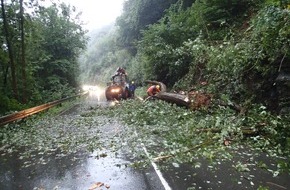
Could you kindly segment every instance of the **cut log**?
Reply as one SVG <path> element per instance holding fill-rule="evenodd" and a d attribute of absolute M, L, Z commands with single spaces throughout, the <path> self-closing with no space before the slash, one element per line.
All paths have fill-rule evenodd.
<path fill-rule="evenodd" d="M 188 108 L 190 106 L 190 102 L 188 96 L 186 95 L 184 95 L 176 93 L 165 92 L 161 92 L 154 96 L 158 99 L 160 99 L 170 103 L 173 103 L 179 106 L 184 106 Z"/>
<path fill-rule="evenodd" d="M 154 85 L 160 85 L 161 89 L 161 92 L 155 95 L 154 98 L 155 98 L 166 101 L 166 102 L 173 103 L 179 106 L 184 106 L 193 110 L 196 110 L 202 107 L 208 107 L 211 101 L 212 97 L 211 95 L 203 93 L 199 93 L 197 90 L 195 93 L 187 95 L 188 94 L 183 94 L 168 92 L 166 92 L 166 85 L 161 82 L 157 81 L 146 80 L 145 82 Z M 149 98 L 145 99 L 148 100 L 148 99 Z"/>
<path fill-rule="evenodd" d="M 190 103 L 189 99 L 187 95 L 182 95 L 182 94 L 166 92 L 167 88 L 165 84 L 161 82 L 157 81 L 146 80 L 145 82 L 151 84 L 156 85 L 160 85 L 161 89 L 161 92 L 154 96 L 154 98 L 160 99 L 170 103 L 173 103 L 179 106 L 184 106 L 188 108 L 190 104 Z"/>

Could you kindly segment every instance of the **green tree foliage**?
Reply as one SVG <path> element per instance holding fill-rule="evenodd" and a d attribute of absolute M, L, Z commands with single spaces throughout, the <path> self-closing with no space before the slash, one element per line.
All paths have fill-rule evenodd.
<path fill-rule="evenodd" d="M 134 56 L 136 52 L 137 44 L 135 43 L 139 38 L 140 40 L 142 35 L 142 30 L 146 30 L 150 25 L 156 23 L 165 14 L 167 9 L 178 0 L 166 1 L 156 1 L 148 0 L 146 1 L 125 1 L 124 8 L 124 12 L 117 20 L 117 27 L 111 28 L 107 28 L 92 35 L 91 36 L 91 41 L 85 54 L 81 58 L 81 63 L 80 67 L 82 72 L 80 79 L 82 82 L 99 83 L 105 84 L 115 71 L 117 67 L 125 67 L 128 73 L 129 79 L 134 81 L 141 85 L 146 78 L 148 78 L 148 72 L 144 72 L 143 69 L 147 67 L 142 64 L 143 59 L 145 56 L 143 53 L 142 58 L 138 56 Z M 185 0 L 179 2 L 175 9 L 183 9 L 191 5 L 195 1 L 189 0 Z M 176 33 L 174 35 L 168 36 L 167 40 L 174 40 L 179 41 L 180 34 Z M 168 31 L 165 36 L 171 34 Z M 152 32 L 152 39 L 154 39 L 154 34 Z M 148 37 L 148 43 L 150 41 L 151 37 Z M 163 31 L 166 32 L 166 26 Z M 179 27 L 178 23 L 175 28 Z M 174 43 L 171 44 L 175 47 Z"/>
<path fill-rule="evenodd" d="M 1 99 L 6 100 L 1 103 L 1 114 L 10 110 L 18 110 L 22 108 L 19 103 L 27 100 L 24 96 L 28 95 L 28 104 L 33 105 L 57 99 L 64 96 L 68 96 L 77 86 L 76 76 L 78 75 L 78 67 L 77 58 L 80 52 L 86 45 L 85 32 L 82 28 L 74 9 L 68 5 L 62 4 L 59 5 L 55 4 L 49 7 L 40 6 L 37 1 L 28 1 L 12 1 L 6 2 L 2 7 L 1 11 L 5 13 L 7 21 L 5 26 L 2 18 L 0 22 L 1 24 L 0 37 L 1 41 L 0 56 L 1 63 L 0 66 L 0 89 Z M 14 69 L 15 77 L 13 76 L 11 61 L 13 58 L 15 65 Z M 19 96 L 15 96 L 15 89 L 19 92 Z M 10 39 L 10 46 L 8 46 L 7 39 Z M 7 38 L 7 32 L 4 30 L 8 30 L 9 38 Z M 16 82 L 11 82 L 14 77 Z"/>
<path fill-rule="evenodd" d="M 97 48 L 93 49 L 89 56 L 92 61 L 87 59 L 90 64 L 95 63 L 90 75 L 101 73 L 106 73 L 107 78 L 113 71 L 112 67 L 125 66 L 134 80 L 143 81 L 148 79 L 162 81 L 169 87 L 188 89 L 192 89 L 202 81 L 209 81 L 208 90 L 223 97 L 226 93 L 229 98 L 240 101 L 253 100 L 261 100 L 267 98 L 270 89 L 274 82 L 281 62 L 283 67 L 287 64 L 289 48 L 289 10 L 284 8 L 286 4 L 279 1 L 249 0 L 238 1 L 210 0 L 183 1 L 164 3 L 155 4 L 149 1 L 126 1 L 123 14 L 117 20 L 118 29 L 113 35 L 107 36 L 100 41 Z M 136 56 L 131 57 L 121 52 L 123 47 L 132 53 L 131 48 L 136 48 L 137 52 Z M 105 68 L 111 68 L 109 72 L 104 72 Z M 121 58 L 117 56 L 128 56 L 128 59 Z M 99 54 L 98 50 L 106 53 Z M 159 18 L 155 17 L 159 13 Z"/>
<path fill-rule="evenodd" d="M 271 88 L 278 73 L 279 65 L 286 69 L 289 58 L 289 10 L 284 8 L 265 4 L 265 8 L 261 9 L 263 1 L 232 1 L 228 4 L 221 0 L 217 1 L 198 0 L 189 8 L 184 10 L 172 6 L 165 16 L 157 23 L 151 26 L 143 32 L 143 38 L 139 41 L 138 52 L 139 66 L 145 73 L 144 75 L 145 79 L 155 79 L 175 88 L 191 89 L 199 85 L 199 83 L 205 80 L 209 81 L 208 90 L 217 95 L 223 96 L 225 94 L 229 95 L 230 99 L 241 102 L 256 101 L 265 103 L 265 99 L 269 99 Z"/>
<path fill-rule="evenodd" d="M 286 60 L 289 60 L 289 11 L 284 9 L 269 6 L 263 9 L 253 18 L 249 28 L 246 30 L 243 38 L 239 40 L 233 39 L 207 49 L 205 56 L 208 57 L 206 73 L 207 73 L 207 78 L 214 87 L 212 90 L 216 93 L 227 94 L 233 99 L 240 102 L 246 101 L 251 99 L 255 102 L 263 101 L 270 98 L 271 88 L 275 81 L 275 79 L 279 73 L 279 68 L 283 61 L 284 68 L 288 64 Z"/>
<path fill-rule="evenodd" d="M 171 4 L 177 2 L 177 0 L 166 0 L 168 1 L 160 0 L 129 0 L 125 1 L 123 9 L 124 13 L 117 19 L 117 24 L 119 27 L 119 33 L 120 37 L 119 40 L 122 46 L 130 50 L 134 55 L 136 50 L 134 43 L 136 40 L 140 39 L 141 35 L 141 30 L 145 30 L 148 25 L 156 23 L 164 14 L 165 10 L 169 8 Z"/>
<path fill-rule="evenodd" d="M 188 73 L 191 64 L 196 64 L 192 62 L 194 58 L 188 50 L 188 41 L 194 41 L 198 38 L 203 39 L 205 44 L 214 44 L 219 43 L 226 38 L 229 38 L 233 33 L 233 25 L 238 23 L 250 13 L 248 8 L 256 5 L 251 1 L 232 1 L 226 4 L 222 0 L 216 1 L 198 0 L 191 7 L 184 9 L 180 3 L 178 3 L 170 8 L 167 13 L 159 22 L 151 26 L 143 32 L 143 37 L 139 42 L 138 50 L 140 56 L 144 59 L 142 65 L 148 74 L 147 77 L 156 79 L 162 81 L 171 86 Z M 242 23 L 237 26 L 241 27 Z"/>
<path fill-rule="evenodd" d="M 284 2 L 276 0 L 269 1 L 263 0 L 234 0 L 230 1 L 222 0 L 211 0 L 179 1 L 174 4 L 167 5 L 160 3 L 149 10 L 155 14 L 148 14 L 149 6 L 154 5 L 147 1 L 126 1 L 123 14 L 117 21 L 118 29 L 114 34 L 103 39 L 101 43 L 92 52 L 102 51 L 106 53 L 96 59 L 97 55 L 91 57 L 98 61 L 97 68 L 92 71 L 97 74 L 99 69 L 109 77 L 108 73 L 103 71 L 104 65 L 108 68 L 113 65 L 117 66 L 125 66 L 134 80 L 138 80 L 140 84 L 147 79 L 162 81 L 170 88 L 189 90 L 200 87 L 201 81 L 207 81 L 208 84 L 205 89 L 219 97 L 246 104 L 256 102 L 269 103 L 271 91 L 276 78 L 280 71 L 288 68 L 289 56 L 289 10 Z M 130 56 L 122 48 L 132 53 L 131 48 L 136 48 L 136 55 Z M 127 60 L 118 58 L 118 56 L 128 56 Z M 154 17 L 156 12 L 160 13 L 160 18 Z M 160 12 L 162 6 L 167 8 Z M 107 50 L 102 50 L 105 46 Z"/>
<path fill-rule="evenodd" d="M 118 67 L 126 67 L 130 61 L 132 57 L 126 49 L 122 49 L 117 46 L 116 42 L 117 34 L 116 27 L 110 26 L 90 34 L 91 42 L 88 46 L 86 51 L 80 58 L 80 70 L 81 74 L 79 79 L 82 84 L 86 84 L 88 83 L 96 85 L 96 84 L 104 86 L 108 82 L 109 82 L 111 77 L 115 72 Z"/>
<path fill-rule="evenodd" d="M 53 92 L 51 93 L 59 94 L 59 89 L 70 87 L 77 87 L 77 83 L 76 79 L 78 68 L 78 64 L 77 59 L 81 49 L 85 48 L 85 43 L 84 32 L 79 24 L 75 23 L 70 17 L 71 8 L 62 3 L 58 9 L 55 5 L 39 11 L 39 15 L 35 20 L 35 25 L 36 29 L 32 33 L 36 32 L 39 39 L 36 39 L 39 47 L 35 46 L 33 48 L 40 48 L 39 55 L 35 54 L 36 49 L 32 49 L 31 53 L 32 61 L 36 61 L 37 66 L 34 73 L 34 77 L 38 79 L 38 85 L 45 90 Z M 58 81 L 56 82 L 48 83 L 53 76 L 53 81 Z M 57 94 L 55 98 L 60 98 Z"/>
<path fill-rule="evenodd" d="M 269 6 L 261 10 L 257 16 L 252 22 L 253 32 L 252 30 L 251 40 L 253 44 L 257 43 L 255 48 L 261 53 L 261 58 L 266 58 L 268 63 L 269 64 L 273 64 L 277 68 L 280 62 L 282 57 L 286 54 L 287 57 L 289 57 L 290 35 L 289 27 L 290 25 L 289 10 L 276 7 L 272 6 Z"/>
<path fill-rule="evenodd" d="M 184 42 L 193 37 L 197 37 L 199 35 L 199 31 L 195 27 L 195 21 L 190 10 L 190 9 L 180 12 L 176 12 L 176 6 L 168 12 L 166 16 L 162 18 L 158 24 L 151 25 L 148 29 L 143 32 L 143 38 L 139 42 L 138 48 L 139 54 L 145 62 L 142 63 L 144 68 L 148 74 L 146 77 L 164 82 L 169 85 L 173 85 L 180 77 L 184 75 L 188 72 L 189 64 L 192 60 L 187 55 L 182 53 L 179 48 Z"/>

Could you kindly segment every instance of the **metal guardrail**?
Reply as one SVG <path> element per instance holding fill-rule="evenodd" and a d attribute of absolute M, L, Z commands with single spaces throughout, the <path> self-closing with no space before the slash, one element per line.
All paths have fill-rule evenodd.
<path fill-rule="evenodd" d="M 4 125 L 11 122 L 21 119 L 48 109 L 57 105 L 65 101 L 81 96 L 85 95 L 89 92 L 83 92 L 85 93 L 77 94 L 77 95 L 65 98 L 51 102 L 27 109 L 11 114 L 1 117 L 0 118 L 0 126 Z"/>

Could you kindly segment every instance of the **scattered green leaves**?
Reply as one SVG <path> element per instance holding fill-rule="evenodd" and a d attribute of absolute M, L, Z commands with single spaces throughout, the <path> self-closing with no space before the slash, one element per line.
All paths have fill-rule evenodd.
<path fill-rule="evenodd" d="M 155 158 L 155 160 L 161 160 L 164 158 L 171 160 L 174 164 L 182 162 L 190 163 L 194 163 L 199 157 L 206 158 L 214 165 L 220 160 L 233 158 L 233 153 L 239 151 L 242 156 L 248 156 L 252 160 L 253 155 L 244 151 L 254 151 L 258 154 L 263 151 L 270 155 L 274 160 L 283 157 L 288 157 L 289 151 L 283 148 L 283 139 L 278 135 L 281 129 L 285 130 L 284 126 L 289 126 L 289 118 L 283 118 L 270 114 L 264 107 L 257 105 L 245 115 L 237 115 L 233 110 L 223 107 L 214 107 L 209 111 L 192 111 L 161 101 L 155 101 L 139 102 L 135 100 L 122 101 L 119 106 L 112 107 L 111 110 L 104 114 L 119 118 L 129 125 L 130 130 L 127 131 L 127 142 L 132 148 L 133 152 L 144 151 L 139 148 L 135 148 L 138 143 L 142 142 L 148 149 L 151 158 Z M 237 170 L 245 172 L 251 169 L 242 163 L 236 163 L 234 166 Z M 282 159 L 281 164 L 276 168 L 283 168 L 283 171 L 289 171 L 289 164 L 286 163 L 288 159 Z M 231 142 L 230 146 L 224 146 L 223 141 L 229 138 Z M 254 134 L 243 134 L 244 130 L 250 128 Z M 138 136 L 134 135 L 135 130 Z"/>

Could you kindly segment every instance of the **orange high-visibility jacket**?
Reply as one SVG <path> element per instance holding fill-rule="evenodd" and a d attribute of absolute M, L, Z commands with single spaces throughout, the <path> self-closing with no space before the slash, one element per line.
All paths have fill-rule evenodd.
<path fill-rule="evenodd" d="M 160 93 L 160 89 L 156 88 L 156 85 L 153 85 L 149 87 L 147 91 L 147 94 L 150 96 L 152 96 L 158 93 L 159 91 Z"/>

